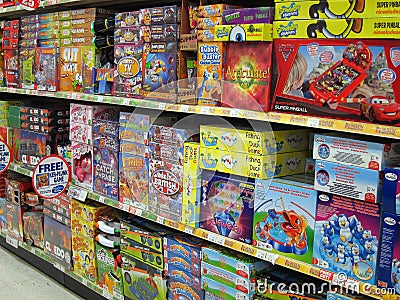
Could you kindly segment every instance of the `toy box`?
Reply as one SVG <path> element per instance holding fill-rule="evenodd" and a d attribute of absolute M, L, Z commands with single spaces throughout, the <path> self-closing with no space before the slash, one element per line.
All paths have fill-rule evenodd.
<path fill-rule="evenodd" d="M 199 18 L 203 18 L 218 17 L 222 16 L 225 10 L 234 9 L 239 7 L 237 6 L 230 5 L 224 4 L 214 4 L 212 5 L 200 5 L 198 8 L 198 13 L 197 13 Z"/>
<path fill-rule="evenodd" d="M 144 13 L 143 16 L 143 21 L 144 25 L 148 25 L 153 24 L 174 24 L 179 22 L 180 18 L 180 8 L 175 5 L 172 6 L 156 7 L 154 7 L 149 9 L 151 18 L 150 20 L 150 24 L 148 22 L 148 18 Z M 146 11 L 146 9 L 143 10 Z"/>
<path fill-rule="evenodd" d="M 217 25 L 221 25 L 222 23 L 222 17 L 220 16 L 218 17 L 212 17 L 202 18 L 198 18 L 197 28 L 201 30 L 208 29 L 214 29 Z"/>
<path fill-rule="evenodd" d="M 34 24 L 38 23 L 38 15 L 28 15 L 30 16 L 25 16 L 21 17 L 20 22 L 21 23 L 21 27 L 26 24 Z"/>
<path fill-rule="evenodd" d="M 308 150 L 308 134 L 309 130 L 305 129 L 300 129 L 292 130 L 288 127 L 275 127 L 271 130 L 261 131 L 254 131 L 254 129 L 236 128 L 226 128 L 225 126 L 213 125 L 200 125 L 200 143 L 201 147 L 225 150 L 236 152 L 248 153 L 254 155 L 261 155 L 277 153 L 295 152 Z"/>
<path fill-rule="evenodd" d="M 380 206 L 377 204 L 359 201 L 335 195 L 319 192 L 318 194 L 313 255 L 313 264 L 336 273 L 344 273 L 347 277 L 372 284 L 376 282 L 377 261 L 378 257 L 378 246 L 380 225 Z"/>
<path fill-rule="evenodd" d="M 14 204 L 22 206 L 25 205 L 26 193 L 32 190 L 32 182 L 29 178 L 25 177 L 22 177 L 18 176 L 18 177 L 14 179 L 10 178 L 4 178 L 5 187 L 6 191 L 6 200 Z"/>
<path fill-rule="evenodd" d="M 172 42 L 177 41 L 178 38 L 179 40 L 179 25 L 175 24 L 163 24 L 165 25 L 160 25 L 142 26 L 143 32 L 143 38 L 145 42 L 155 42 L 153 43 L 162 42 Z"/>
<path fill-rule="evenodd" d="M 47 48 L 60 47 L 61 45 L 60 40 L 58 39 L 51 39 L 49 40 L 37 40 L 37 46 L 43 48 Z M 71 44 L 67 45 L 70 46 Z"/>
<path fill-rule="evenodd" d="M 188 141 L 192 141 L 195 139 L 196 131 L 191 129 L 186 129 L 157 125 L 151 125 L 149 132 L 149 141 L 152 142 L 159 143 L 165 145 L 171 145 L 180 147 L 184 147 L 184 142 Z"/>
<path fill-rule="evenodd" d="M 160 270 L 164 270 L 164 259 L 163 254 L 153 249 L 140 245 L 134 241 L 123 237 L 121 239 L 121 251 L 139 260 Z"/>
<path fill-rule="evenodd" d="M 305 163 L 308 151 L 283 153 L 259 156 L 260 155 L 251 155 L 244 153 L 234 152 L 200 147 L 200 168 L 210 170 L 241 176 L 252 178 L 263 179 L 304 173 L 305 167 Z"/>
<path fill-rule="evenodd" d="M 160 160 L 173 163 L 173 164 L 177 164 L 182 165 L 183 163 L 183 149 L 182 147 L 169 145 L 160 144 L 156 142 L 150 142 L 148 147 L 149 149 L 149 157 L 154 160 Z"/>
<path fill-rule="evenodd" d="M 192 276 L 187 274 L 179 269 L 174 269 L 169 276 L 168 285 L 168 290 L 167 299 L 180 299 L 180 298 L 184 299 L 203 300 L 204 298 L 204 292 L 201 288 L 201 277 L 197 276 Z"/>
<path fill-rule="evenodd" d="M 70 108 L 70 123 L 74 122 L 82 124 L 92 125 L 93 119 L 104 120 L 117 121 L 119 113 L 119 108 L 111 106 L 87 105 L 79 104 L 75 103 L 71 103 Z"/>
<path fill-rule="evenodd" d="M 10 21 L 5 21 L 3 26 L 3 30 L 16 29 L 20 28 L 19 27 L 19 20 L 8 20 Z"/>
<path fill-rule="evenodd" d="M 220 283 L 211 279 L 206 277 L 202 277 L 202 288 L 205 292 L 205 300 L 218 300 L 222 299 L 227 300 L 235 300 L 239 299 L 244 300 L 252 300 L 254 295 L 246 294 L 236 289 Z"/>
<path fill-rule="evenodd" d="M 122 269 L 124 290 L 124 294 L 128 299 L 139 300 L 143 299 L 143 298 L 151 300 L 161 300 L 166 299 L 167 290 L 166 281 L 162 270 L 159 270 L 138 260 L 127 254 L 122 252 L 121 254 L 122 260 Z"/>
<path fill-rule="evenodd" d="M 24 129 L 37 132 L 48 134 L 62 133 L 66 133 L 69 129 L 69 126 L 61 126 L 63 127 L 57 126 L 45 126 L 37 124 L 33 124 L 31 123 L 22 121 L 21 124 L 21 129 Z"/>
<path fill-rule="evenodd" d="M 198 30 L 197 33 L 197 41 L 200 42 L 207 42 L 214 41 L 214 29 L 208 29 L 204 30 Z"/>
<path fill-rule="evenodd" d="M 380 257 L 377 265 L 378 269 L 377 282 L 377 287 L 390 288 L 394 288 L 396 293 L 399 294 L 400 290 L 399 280 L 400 276 L 400 266 L 399 259 L 400 261 L 399 233 L 399 228 L 400 220 L 398 215 L 386 212 L 384 212 L 382 219 L 382 234 L 379 247 L 380 251 Z"/>
<path fill-rule="evenodd" d="M 34 107 L 24 106 L 20 107 L 20 113 L 23 114 L 28 114 L 33 116 L 50 117 L 59 117 L 64 118 L 69 116 L 70 114 L 70 110 L 68 109 L 63 109 L 63 106 L 59 105 L 58 106 L 57 108 L 53 106 L 52 106 L 48 108 Z"/>
<path fill-rule="evenodd" d="M 93 46 L 82 46 L 82 67 L 83 89 L 83 93 L 93 94 L 95 89 L 94 84 L 95 86 L 96 68 L 98 65 L 96 55 L 100 56 L 103 54 L 99 51 Z"/>
<path fill-rule="evenodd" d="M 6 206 L 7 206 L 6 212 L 7 210 L 6 219 L 7 227 L 6 234 L 22 242 L 24 237 L 23 232 L 23 221 L 22 216 L 25 211 L 26 211 L 26 207 L 11 203 L 7 202 Z"/>
<path fill-rule="evenodd" d="M 383 6 L 376 0 L 368 3 L 368 6 L 364 3 L 360 3 L 356 5 L 350 5 L 349 3 L 342 0 L 330 0 L 323 3 L 316 3 L 312 1 L 281 2 L 275 4 L 275 20 L 318 19 L 329 19 L 352 18 L 374 18 L 397 17 L 399 16 L 399 12 L 395 10 L 389 9 L 389 7 L 395 7 L 396 3 L 392 0 L 387 1 Z"/>
<path fill-rule="evenodd" d="M 58 14 L 59 21 L 67 20 L 71 20 L 72 18 L 71 14 L 71 10 L 66 10 L 68 11 L 59 11 Z"/>
<path fill-rule="evenodd" d="M 371 39 L 399 38 L 399 33 L 395 29 L 397 18 L 393 17 L 389 18 L 380 18 L 376 19 L 372 18 L 351 18 L 329 19 L 274 21 L 273 26 L 273 39 L 280 38 L 326 38 L 330 39 L 335 38 L 354 38 Z"/>
<path fill-rule="evenodd" d="M 0 232 L 6 234 L 7 228 L 7 202 L 5 198 L 0 198 Z"/>
<path fill-rule="evenodd" d="M 369 120 L 373 122 L 392 122 L 400 119 L 398 112 L 400 93 L 395 87 L 399 79 L 396 75 L 398 64 L 393 54 L 397 53 L 396 42 L 388 40 L 366 39 L 362 35 L 363 41 L 358 40 L 340 39 L 318 40 L 308 39 L 306 43 L 304 40 L 288 39 L 275 40 L 276 63 L 280 66 L 280 70 L 272 107 L 273 111 L 318 115 L 329 117 L 360 120 Z"/>
<path fill-rule="evenodd" d="M 220 106 L 221 101 L 222 85 L 221 81 L 223 73 L 223 58 L 225 54 L 224 44 L 220 42 L 204 42 L 198 43 L 197 66 L 197 76 L 198 80 L 197 85 L 197 92 L 198 104 L 201 105 Z"/>
<path fill-rule="evenodd" d="M 71 241 L 71 230 L 69 226 L 64 225 L 49 217 L 45 215 L 44 218 L 44 251 L 57 262 L 68 269 L 72 269 L 72 257 L 71 252 L 72 248 Z"/>
<path fill-rule="evenodd" d="M 118 122 L 108 121 L 110 120 L 104 120 L 94 119 L 92 122 L 92 134 L 93 138 L 101 137 L 105 135 L 111 137 L 115 139 L 118 139 L 119 131 L 119 126 Z"/>
<path fill-rule="evenodd" d="M 142 25 L 142 16 L 140 11 L 134 11 L 130 12 L 120 12 L 115 14 L 115 28 L 119 28 Z"/>
<path fill-rule="evenodd" d="M 103 147 L 113 151 L 118 152 L 120 147 L 119 142 L 119 140 L 113 137 L 105 135 L 101 136 L 99 136 L 93 139 L 93 143 L 94 147 L 100 148 L 104 148 Z"/>
<path fill-rule="evenodd" d="M 35 212 L 25 212 L 22 216 L 22 221 L 24 225 L 24 236 L 25 242 L 29 245 L 41 248 L 43 249 L 44 244 L 43 239 L 43 213 L 39 212 Z"/>
<path fill-rule="evenodd" d="M 95 237 L 99 232 L 98 232 L 97 228 L 95 228 L 93 224 L 88 223 L 79 218 L 75 215 L 73 214 L 71 217 L 71 230 L 74 235 L 78 235 L 86 239 L 93 240 Z"/>
<path fill-rule="evenodd" d="M 58 91 L 58 70 L 57 66 L 58 60 L 58 48 L 36 48 L 35 70 L 36 70 L 34 75 L 35 81 L 35 85 L 38 90 L 54 91 Z"/>
<path fill-rule="evenodd" d="M 79 275 L 95 283 L 97 279 L 97 272 L 95 250 L 95 244 L 94 240 L 85 239 L 79 235 L 72 234 L 72 240 L 73 260 L 74 272 Z"/>
<path fill-rule="evenodd" d="M 34 77 L 35 61 L 35 57 L 36 53 L 35 49 L 21 49 L 19 59 L 20 59 L 21 73 L 21 88 L 26 89 L 34 89 Z"/>
<path fill-rule="evenodd" d="M 265 41 L 272 41 L 272 24 L 240 24 L 238 25 L 216 25 L 214 31 L 214 40 L 220 42 L 231 42 L 258 41 L 256 42 Z"/>
<path fill-rule="evenodd" d="M 124 140 L 121 140 L 120 143 L 120 152 L 126 153 L 131 155 L 144 157 L 147 158 L 149 157 L 149 153 L 148 146 L 144 146 L 146 145 L 140 143 L 136 143 Z"/>
<path fill-rule="evenodd" d="M 254 181 L 243 177 L 233 176 L 227 177 L 226 175 L 203 170 L 202 177 L 202 192 L 200 206 L 200 218 L 199 227 L 214 232 L 218 233 L 223 236 L 231 238 L 250 244 L 252 235 L 252 227 L 254 200 Z"/>
<path fill-rule="evenodd" d="M 94 93 L 97 94 L 112 95 L 113 93 L 114 72 L 114 68 L 97 68 L 96 71 L 96 77 L 94 87 Z"/>
<path fill-rule="evenodd" d="M 93 189 L 93 175 L 94 171 L 93 166 L 93 147 L 86 144 L 78 143 L 73 141 L 71 147 L 72 151 L 72 155 L 71 174 L 72 172 L 71 180 L 72 184 L 91 190 Z"/>
<path fill-rule="evenodd" d="M 281 255 L 311 264 L 313 251 L 315 215 L 316 211 L 317 192 L 314 190 L 312 185 L 289 182 L 285 180 L 256 180 L 255 185 L 253 235 L 253 245 L 272 251 Z"/>
<path fill-rule="evenodd" d="M 146 98 L 172 102 L 176 102 L 177 98 L 176 82 L 177 80 L 177 42 L 161 42 L 159 43 L 145 43 L 143 47 L 143 96 Z"/>
<path fill-rule="evenodd" d="M 5 49 L 10 50 L 14 50 L 18 49 L 18 38 L 4 38 L 2 41 L 2 48 Z"/>
<path fill-rule="evenodd" d="M 394 166 L 400 163 L 400 143 L 380 143 L 366 137 L 361 140 L 354 136 L 347 136 L 343 138 L 335 134 L 314 134 L 313 158 L 316 159 L 352 165 L 358 167 L 376 170 L 384 170 L 388 166 Z"/>
<path fill-rule="evenodd" d="M 131 27 L 115 29 L 114 34 L 114 44 L 135 43 L 139 43 L 144 41 L 143 36 L 143 30 L 141 26 L 129 26 Z"/>
<path fill-rule="evenodd" d="M 61 214 L 58 212 L 48 208 L 49 207 L 43 207 L 43 214 L 69 227 L 70 229 L 71 225 L 71 221 L 70 217 L 66 217 L 65 215 Z"/>
<path fill-rule="evenodd" d="M 44 125 L 45 126 L 64 125 L 69 125 L 69 119 L 65 118 L 52 118 L 36 116 L 31 115 L 27 114 L 22 114 L 20 118 L 21 118 L 21 121 L 26 121 L 32 124 Z"/>
<path fill-rule="evenodd" d="M 53 22 L 41 23 L 38 24 L 38 31 L 47 30 L 59 30 L 60 28 L 58 20 Z"/>
<path fill-rule="evenodd" d="M 60 47 L 60 57 L 58 66 L 59 72 L 59 87 L 60 91 L 82 92 L 83 87 L 82 68 L 82 47 Z"/>
<path fill-rule="evenodd" d="M 106 18 L 115 14 L 113 10 L 106 9 L 104 8 L 85 8 L 83 9 L 71 10 L 70 15 L 71 13 L 71 19 L 75 19 L 90 18 Z"/>
<path fill-rule="evenodd" d="M 21 49 L 24 48 L 34 48 L 38 46 L 38 42 L 37 39 L 28 39 L 26 40 L 20 40 L 19 43 Z"/>
<path fill-rule="evenodd" d="M 56 39 L 60 38 L 60 32 L 59 30 L 55 30 L 49 29 L 51 30 L 41 30 L 37 32 L 38 39 Z M 32 35 L 31 36 L 32 38 Z"/>
<path fill-rule="evenodd" d="M 395 214 L 400 214 L 400 168 L 385 168 L 384 175 L 382 185 L 382 211 L 389 212 Z"/>
<path fill-rule="evenodd" d="M 150 111 L 148 110 L 145 112 L 137 108 L 136 107 L 135 112 L 131 113 L 125 112 L 121 112 L 119 122 L 122 127 L 130 128 L 132 129 L 144 131 L 149 131 L 151 125 L 156 124 L 162 123 L 166 125 L 170 125 L 174 124 L 177 120 L 176 116 L 163 116 L 161 117 L 159 112 Z"/>
<path fill-rule="evenodd" d="M 227 43 L 224 64 L 224 77 L 222 97 L 222 106 L 226 106 L 241 109 L 245 109 L 261 111 L 268 111 L 269 107 L 270 99 L 269 95 L 270 91 L 271 71 L 272 49 L 272 43 L 268 42 L 247 42 L 243 47 L 239 47 L 234 43 Z"/>
<path fill-rule="evenodd" d="M 4 65 L 5 69 L 9 70 L 13 70 L 18 71 L 19 69 L 19 61 L 18 56 L 19 58 L 19 54 L 18 50 L 16 50 L 12 49 L 14 50 L 5 50 L 3 51 L 4 59 Z"/>
<path fill-rule="evenodd" d="M 181 222 L 182 206 L 182 191 L 183 189 L 182 184 L 183 170 L 182 166 L 158 160 L 149 159 L 149 210 L 154 213 L 161 216 L 174 221 Z"/>
<path fill-rule="evenodd" d="M 254 294 L 256 291 L 256 282 L 253 280 L 247 279 L 240 276 L 232 273 L 204 262 L 201 262 L 201 277 L 211 279 L 223 285 L 237 290 L 242 292 L 246 294 Z"/>
<path fill-rule="evenodd" d="M 171 231 L 165 227 L 152 222 L 134 219 L 132 220 L 121 220 L 121 237 L 124 237 L 144 246 L 155 250 L 162 253 L 163 249 L 163 237 L 171 234 Z"/>
<path fill-rule="evenodd" d="M 70 124 L 70 128 L 69 137 L 71 141 L 73 141 L 83 143 L 88 145 L 92 145 L 93 144 L 92 133 L 92 126 L 89 125 L 72 122 Z"/>
<path fill-rule="evenodd" d="M 59 28 L 62 29 L 71 29 L 72 27 L 72 20 L 63 20 L 61 21 L 60 19 L 59 24 Z"/>
<path fill-rule="evenodd" d="M 143 45 L 141 44 L 133 44 L 131 45 L 115 45 L 114 50 L 114 63 L 115 67 L 114 82 L 114 96 L 137 97 L 142 96 L 142 83 Z"/>
<path fill-rule="evenodd" d="M 74 45 L 79 46 L 89 46 L 93 45 L 93 37 L 76 37 L 72 38 L 66 38 L 60 39 L 60 46 L 70 46 Z"/>
<path fill-rule="evenodd" d="M 149 181 L 148 177 L 149 173 L 148 164 L 148 159 L 143 157 L 131 155 L 127 153 L 119 152 L 119 202 L 142 209 L 148 210 L 149 198 L 148 200 L 149 186 Z"/>
<path fill-rule="evenodd" d="M 55 202 L 53 202 L 53 199 L 45 199 L 43 202 L 44 207 L 46 207 L 68 218 L 71 218 L 71 215 L 69 207 L 69 203 L 64 201 L 64 200 L 55 199 Z M 56 203 L 58 202 L 59 204 Z"/>
<path fill-rule="evenodd" d="M 118 168 L 119 164 L 118 159 L 118 152 L 109 149 L 105 147 L 100 147 L 94 146 L 94 169 L 93 190 L 96 192 L 118 201 Z"/>
<path fill-rule="evenodd" d="M 272 23 L 274 14 L 274 7 L 257 7 L 255 8 L 240 8 L 236 9 L 232 8 L 224 10 L 222 13 L 222 19 L 223 25 L 239 24 L 253 24 L 264 23 L 268 24 Z"/>
<path fill-rule="evenodd" d="M 213 266 L 220 268 L 247 279 L 255 280 L 258 273 L 265 271 L 271 268 L 271 264 L 265 261 L 260 260 L 254 257 L 250 257 L 241 253 L 228 249 L 219 249 L 215 247 L 211 246 L 212 247 L 202 247 L 202 261 Z"/>
<path fill-rule="evenodd" d="M 97 269 L 98 279 L 98 283 L 103 289 L 107 290 L 110 294 L 115 296 L 119 298 L 123 297 L 122 268 L 122 261 L 121 257 L 120 250 L 103 246 L 99 243 L 96 243 L 95 247 L 96 251 Z"/>
<path fill-rule="evenodd" d="M 200 156 L 200 152 L 199 143 L 187 142 L 184 145 L 183 168 L 183 177 L 182 181 L 183 186 L 182 197 L 182 223 L 188 225 L 192 227 L 198 227 L 200 218 L 200 206 L 201 184 L 201 171 L 199 162 Z"/>
<path fill-rule="evenodd" d="M 98 220 L 100 216 L 107 215 L 112 215 L 112 208 L 104 205 L 100 203 L 92 201 L 81 202 L 77 200 L 71 200 L 71 216 L 73 216 L 80 219 L 84 222 L 94 225 Z"/>
<path fill-rule="evenodd" d="M 46 23 L 51 22 L 58 21 L 58 12 L 51 12 L 53 13 L 39 14 L 38 17 L 38 22 L 41 23 Z"/>
<path fill-rule="evenodd" d="M 381 188 L 383 172 L 341 164 L 330 162 L 328 161 L 316 160 L 315 178 L 314 187 L 316 190 L 333 193 L 339 195 L 369 202 L 381 202 Z"/>

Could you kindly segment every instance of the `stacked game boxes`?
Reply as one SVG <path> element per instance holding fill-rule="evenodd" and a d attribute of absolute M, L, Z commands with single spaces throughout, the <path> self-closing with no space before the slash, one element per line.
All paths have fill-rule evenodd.
<path fill-rule="evenodd" d="M 106 159 L 106 154 L 114 155 L 113 151 L 118 151 L 118 141 L 113 138 L 113 129 L 116 125 L 112 122 L 117 121 L 118 115 L 118 111 L 116 107 L 107 106 L 87 105 L 76 104 L 72 103 L 70 107 L 70 134 L 72 157 L 72 183 L 93 191 L 94 175 L 94 164 L 96 158 L 96 163 L 99 167 L 98 178 L 103 180 L 103 182 L 114 182 L 115 187 L 117 181 L 115 172 L 108 166 L 100 165 L 101 156 L 104 154 L 104 159 Z M 116 196 L 118 191 L 112 188 L 108 189 L 101 186 L 101 180 L 97 180 L 98 182 L 97 190 L 110 196 Z M 95 123 L 99 125 L 95 130 L 98 132 L 93 134 L 93 127 Z M 94 157 L 94 150 L 93 146 L 97 147 L 96 157 Z M 103 142 L 105 143 L 103 149 L 100 147 Z M 112 161 L 112 157 L 108 157 L 110 162 Z"/>
<path fill-rule="evenodd" d="M 98 232 L 96 236 L 96 254 L 97 266 L 98 284 L 105 292 L 107 294 L 119 299 L 123 298 L 122 268 L 121 267 L 122 261 L 120 251 L 120 221 L 118 217 L 112 218 L 108 215 L 103 216 L 101 215 L 95 226 L 98 228 Z"/>
<path fill-rule="evenodd" d="M 159 125 L 151 125 L 149 132 L 149 153 L 150 157 L 149 162 L 149 210 L 163 217 L 179 222 L 181 222 L 182 212 L 183 173 L 183 149 L 185 141 L 191 141 L 195 139 L 195 131 L 190 129 L 184 129 Z"/>
<path fill-rule="evenodd" d="M 44 219 L 43 206 L 43 199 L 39 198 L 36 192 L 25 192 L 25 204 L 27 207 L 27 211 L 23 213 L 22 220 L 23 218 L 23 225 L 24 241 L 29 245 L 35 246 L 44 249 L 44 232 L 43 223 Z"/>
<path fill-rule="evenodd" d="M 37 47 L 38 33 L 38 16 L 34 15 L 32 16 L 22 17 L 20 21 L 20 36 L 19 40 L 20 54 L 19 60 L 20 74 L 20 81 L 21 88 L 26 89 L 34 89 L 34 79 L 35 59 L 36 55 L 35 48 Z M 15 37 L 18 38 L 18 35 Z"/>
<path fill-rule="evenodd" d="M 114 62 L 115 73 L 114 80 L 114 95 L 128 97 L 142 97 L 142 67 L 143 45 L 143 33 L 141 28 L 142 22 L 142 15 L 140 11 L 134 11 L 130 12 L 115 13 L 114 52 Z"/>
<path fill-rule="evenodd" d="M 93 119 L 92 132 L 94 151 L 94 167 L 93 190 L 98 193 L 118 201 L 118 177 L 119 155 L 119 148 L 120 148 L 118 136 L 119 136 L 119 126 L 118 122 L 109 120 Z"/>
<path fill-rule="evenodd" d="M 157 7 L 141 10 L 143 23 L 143 38 L 145 42 L 143 49 L 143 97 L 151 99 L 157 99 L 163 101 L 176 103 L 177 99 L 177 80 L 178 42 L 179 37 L 180 7 L 176 6 L 167 6 L 163 7 Z"/>
<path fill-rule="evenodd" d="M 20 145 L 19 158 L 26 168 L 34 168 L 40 160 L 47 155 L 57 153 L 57 147 L 64 145 L 69 144 L 68 134 L 69 126 L 69 122 L 68 118 L 70 109 L 48 105 L 47 108 L 22 106 L 20 110 L 21 128 L 19 141 Z"/>
<path fill-rule="evenodd" d="M 101 219 L 101 216 L 112 215 L 112 208 L 103 205 L 97 202 L 90 202 L 86 201 L 85 203 L 75 200 L 71 200 L 71 220 L 72 242 L 73 256 L 74 272 L 95 283 L 97 279 L 96 251 L 95 247 L 96 241 L 95 239 L 98 229 L 95 224 Z"/>
<path fill-rule="evenodd" d="M 124 292 L 125 297 L 132 300 L 151 299 L 166 299 L 167 291 L 167 281 L 164 272 L 163 238 L 171 233 L 163 227 L 153 223 L 141 220 L 121 221 L 121 249 Z"/>
<path fill-rule="evenodd" d="M 313 263 L 334 272 L 344 272 L 347 277 L 373 284 L 375 284 L 377 268 L 378 246 L 381 225 L 380 221 L 381 201 L 381 176 L 385 167 L 392 164 L 398 165 L 400 157 L 396 150 L 399 144 L 391 143 L 386 144 L 373 141 L 366 138 L 361 140 L 351 136 L 343 138 L 333 134 L 315 134 L 313 152 L 316 163 L 314 186 L 318 193 L 313 258 Z"/>
<path fill-rule="evenodd" d="M 70 201 L 70 199 L 65 192 L 59 196 L 55 198 L 49 199 L 44 199 L 43 204 L 43 210 L 44 214 L 59 222 L 68 227 L 72 226 L 71 225 Z"/>
<path fill-rule="evenodd" d="M 18 41 L 20 26 L 20 22 L 21 21 L 17 20 L 4 21 L 3 32 L 2 47 L 4 54 L 4 71 L 5 85 L 8 87 L 18 88 L 20 84 L 19 61 L 19 56 Z"/>
<path fill-rule="evenodd" d="M 184 235 L 171 235 L 164 238 L 164 243 L 165 271 L 168 278 L 168 299 L 171 300 L 182 298 L 201 300 L 204 299 L 204 292 L 201 287 L 201 254 L 202 246 L 206 244 L 202 241 L 192 237 L 188 237 Z"/>
<path fill-rule="evenodd" d="M 252 299 L 256 291 L 256 280 L 258 275 L 263 272 L 267 271 L 274 267 L 266 261 L 257 260 L 259 259 L 247 256 L 227 249 L 221 250 L 210 247 L 203 247 L 202 251 L 201 274 L 202 288 L 205 292 L 205 299 L 213 299 L 216 297 L 220 297 L 224 299 Z"/>

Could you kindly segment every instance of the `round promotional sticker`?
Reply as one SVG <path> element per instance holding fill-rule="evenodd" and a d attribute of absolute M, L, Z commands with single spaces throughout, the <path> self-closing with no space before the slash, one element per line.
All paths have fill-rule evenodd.
<path fill-rule="evenodd" d="M 21 0 L 19 1 L 18 1 L 22 8 L 26 9 L 27 10 L 31 10 L 29 11 L 35 10 L 39 7 L 40 3 L 40 0 Z"/>
<path fill-rule="evenodd" d="M 40 197 L 45 198 L 54 198 L 58 196 L 63 193 L 66 189 L 71 179 L 71 171 L 70 167 L 65 159 L 57 155 L 51 155 L 45 157 L 39 161 L 38 165 L 34 168 L 32 179 L 32 184 L 36 192 Z"/>
<path fill-rule="evenodd" d="M 7 170 L 10 164 L 11 158 L 11 153 L 10 149 L 8 145 L 2 141 L 0 141 L 0 174 L 1 174 Z"/>

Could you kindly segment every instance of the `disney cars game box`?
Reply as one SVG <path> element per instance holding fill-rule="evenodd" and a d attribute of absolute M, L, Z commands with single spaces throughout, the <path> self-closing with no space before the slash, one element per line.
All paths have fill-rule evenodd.
<path fill-rule="evenodd" d="M 400 75 L 399 71 L 400 59 L 400 49 L 398 41 L 390 40 L 328 39 L 330 40 L 314 39 L 301 40 L 297 39 L 275 39 L 275 45 L 276 61 L 278 68 L 276 87 L 272 105 L 273 111 L 313 115 L 382 123 L 398 123 L 400 119 Z"/>

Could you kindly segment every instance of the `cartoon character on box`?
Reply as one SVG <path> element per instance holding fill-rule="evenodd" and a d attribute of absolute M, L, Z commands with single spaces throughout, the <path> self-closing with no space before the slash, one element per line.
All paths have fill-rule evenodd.
<path fill-rule="evenodd" d="M 354 279 L 370 283 L 375 283 L 375 277 L 378 255 L 378 246 L 380 223 L 380 209 L 378 204 L 354 200 L 347 198 L 319 192 L 318 197 L 315 229 L 315 233 L 313 257 L 313 264 L 326 268 L 334 272 L 341 272 Z"/>
<path fill-rule="evenodd" d="M 36 48 L 35 83 L 38 90 L 57 91 L 58 87 L 58 74 L 57 69 L 58 52 L 56 48 Z"/>
<path fill-rule="evenodd" d="M 395 56 L 399 50 L 390 41 L 376 40 L 369 40 L 365 41 L 340 39 L 331 41 L 317 40 L 309 40 L 307 44 L 303 44 L 298 40 L 286 40 L 278 40 L 275 46 L 278 64 L 289 72 L 281 72 L 274 98 L 273 110 L 296 112 L 308 114 L 329 116 L 362 120 L 366 119 L 373 122 L 398 122 L 400 118 L 400 106 L 397 102 L 400 95 L 396 88 L 398 63 Z"/>
<path fill-rule="evenodd" d="M 59 68 L 60 76 L 59 85 L 60 91 L 82 92 L 83 88 L 83 77 L 81 72 L 82 70 L 82 47 L 60 47 Z"/>
<path fill-rule="evenodd" d="M 244 178 L 235 176 L 227 177 L 222 174 L 207 171 L 203 171 L 202 176 L 202 191 L 200 209 L 200 221 L 199 226 L 204 229 L 218 233 L 223 236 L 231 238 L 250 244 L 251 242 L 254 201 L 254 182 L 248 181 L 244 181 Z"/>
<path fill-rule="evenodd" d="M 93 148 L 85 144 L 73 143 L 72 146 L 72 153 L 73 157 L 72 162 L 72 178 L 75 184 L 92 189 L 93 175 Z"/>
<path fill-rule="evenodd" d="M 102 194 L 117 200 L 118 198 L 118 153 L 106 148 L 97 148 L 97 146 L 94 150 L 94 191 L 98 192 Z"/>

